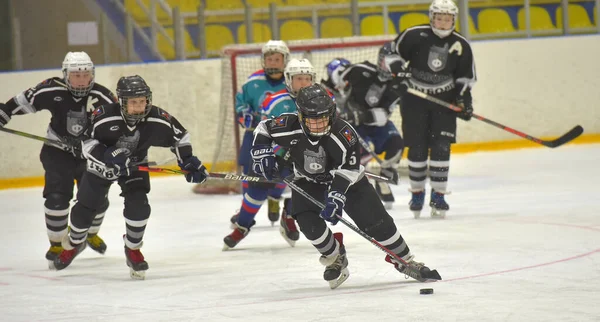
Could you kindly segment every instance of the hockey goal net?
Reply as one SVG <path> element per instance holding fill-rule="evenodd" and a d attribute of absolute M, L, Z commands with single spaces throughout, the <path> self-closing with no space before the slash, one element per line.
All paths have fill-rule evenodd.
<path fill-rule="evenodd" d="M 261 68 L 261 51 L 263 44 L 258 44 L 234 45 L 224 47 L 222 51 L 221 68 L 221 100 L 219 106 L 218 130 L 216 140 L 221 143 L 216 146 L 208 171 L 213 172 L 239 172 L 237 165 L 237 159 L 244 130 L 238 125 L 235 114 L 235 96 L 250 75 Z M 374 36 L 370 37 L 357 37 L 322 39 L 290 41 L 286 43 L 290 50 L 291 58 L 306 58 L 310 60 L 317 74 L 317 81 L 327 77 L 325 65 L 335 58 L 340 57 L 346 58 L 352 63 L 358 63 L 367 60 L 376 63 L 379 48 L 387 41 L 391 41 L 394 36 Z M 231 181 L 211 180 L 204 184 L 195 186 L 194 192 L 205 194 L 219 194 L 238 193 L 240 189 L 240 182 Z M 392 119 L 399 126 L 399 113 L 395 110 Z"/>

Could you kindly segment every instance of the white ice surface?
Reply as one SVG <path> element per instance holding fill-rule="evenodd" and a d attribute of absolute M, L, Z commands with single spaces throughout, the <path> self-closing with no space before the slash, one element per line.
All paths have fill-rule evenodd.
<path fill-rule="evenodd" d="M 109 246 L 103 257 L 88 249 L 63 271 L 48 271 L 44 254 L 48 247 L 40 188 L 0 191 L 0 210 L 0 321 L 377 321 L 600 321 L 600 144 L 492 153 L 477 153 L 453 157 L 449 189 L 454 192 L 446 198 L 451 207 L 446 220 L 431 220 L 425 208 L 422 219 L 415 221 L 406 207 L 409 199 L 407 178 L 394 191 L 398 200 L 391 214 L 417 259 L 438 270 L 444 281 L 425 284 L 406 279 L 383 260 L 385 254 L 340 223 L 332 229 L 344 232 L 349 262 L 350 278 L 336 290 L 331 290 L 322 278 L 323 267 L 319 264 L 317 252 L 302 235 L 295 248 L 290 248 L 279 234 L 277 226 L 271 227 L 263 207 L 249 236 L 234 251 L 222 252 L 222 237 L 229 233 L 229 218 L 240 204 L 240 196 L 205 196 L 192 194 L 190 185 L 181 177 L 152 179 L 153 189 L 149 196 L 152 210 L 142 250 L 150 266 L 145 281 L 131 281 L 124 259 L 122 238 L 124 223 L 118 186 L 114 186 L 109 196 L 112 203 L 100 233 Z M 434 287 L 434 295 L 419 295 L 419 288 Z"/>

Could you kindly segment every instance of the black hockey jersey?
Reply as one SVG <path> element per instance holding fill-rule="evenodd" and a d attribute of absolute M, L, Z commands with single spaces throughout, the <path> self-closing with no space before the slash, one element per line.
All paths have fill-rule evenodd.
<path fill-rule="evenodd" d="M 297 115 L 285 113 L 276 118 L 262 121 L 254 132 L 254 140 L 253 145 L 265 144 L 267 145 L 276 144 L 287 150 L 289 154 L 288 161 L 292 163 L 296 180 L 303 179 L 321 184 L 331 184 L 331 189 L 345 192 L 349 186 L 355 183 L 364 176 L 364 167 L 359 163 L 360 149 L 357 134 L 352 126 L 340 118 L 335 119 L 329 135 L 323 137 L 316 143 L 309 140 L 302 129 Z"/>
<path fill-rule="evenodd" d="M 7 121 L 14 115 L 19 115 L 37 112 L 43 110 L 48 110 L 51 114 L 51 119 L 47 131 L 47 138 L 64 142 L 68 144 L 72 144 L 71 139 L 84 139 L 84 134 L 90 125 L 90 117 L 94 109 L 102 105 L 111 104 L 117 101 L 113 93 L 105 87 L 97 83 L 95 83 L 88 95 L 82 98 L 78 98 L 71 95 L 66 85 L 61 78 L 55 77 L 44 80 L 34 87 L 24 91 L 12 98 L 4 105 L 0 105 L 0 117 L 8 118 Z"/>
<path fill-rule="evenodd" d="M 112 169 L 106 167 L 104 157 L 106 149 L 113 146 L 124 148 L 128 151 L 127 155 L 133 163 L 146 161 L 149 148 L 153 146 L 162 147 L 170 147 L 180 161 L 192 156 L 192 147 L 190 141 L 190 135 L 177 119 L 161 108 L 153 106 L 147 116 L 134 126 L 130 126 L 126 123 L 121 114 L 121 106 L 117 104 L 111 104 L 96 108 L 91 115 L 90 139 L 84 142 L 82 148 L 84 157 L 88 160 L 88 171 L 105 178 L 112 179 Z"/>
<path fill-rule="evenodd" d="M 361 63 L 350 65 L 341 75 L 343 80 L 348 84 L 344 90 L 344 94 L 347 98 L 346 104 L 348 108 L 367 110 L 374 108 L 384 108 L 390 115 L 396 107 L 400 99 L 396 89 L 400 85 L 394 84 L 390 81 L 383 81 L 379 78 L 376 65 L 366 61 Z"/>
<path fill-rule="evenodd" d="M 460 91 L 469 91 L 476 81 L 476 73 L 472 50 L 468 41 L 461 35 L 455 31 L 445 38 L 441 38 L 434 34 L 430 25 L 426 24 L 408 28 L 397 36 L 393 43 L 394 50 L 405 62 L 410 61 L 409 66 L 412 76 L 409 81 L 410 87 L 448 101 L 454 101 Z"/>

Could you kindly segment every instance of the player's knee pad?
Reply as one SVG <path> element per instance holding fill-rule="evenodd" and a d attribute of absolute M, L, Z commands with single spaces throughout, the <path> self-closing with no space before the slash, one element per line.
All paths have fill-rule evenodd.
<path fill-rule="evenodd" d="M 50 210 L 64 210 L 69 208 L 70 204 L 70 199 L 67 195 L 59 193 L 49 193 L 45 198 L 44 207 Z"/>
<path fill-rule="evenodd" d="M 375 216 L 375 220 L 368 224 L 363 227 L 358 227 L 370 236 L 378 240 L 382 240 L 382 238 L 391 236 L 396 230 L 396 228 L 393 220 L 389 214 L 382 212 L 380 216 Z"/>
<path fill-rule="evenodd" d="M 86 229 L 91 227 L 92 223 L 97 211 L 88 207 L 80 202 L 76 202 L 71 212 L 70 221 L 71 219 L 71 225 L 77 228 L 82 229 Z"/>
<path fill-rule="evenodd" d="M 104 202 L 96 212 L 99 214 L 106 212 L 109 206 L 109 200 L 107 199 L 106 198 Z"/>
<path fill-rule="evenodd" d="M 297 214 L 294 216 L 298 224 L 299 228 L 305 236 L 308 239 L 312 241 L 322 237 L 327 227 L 323 219 L 319 217 L 318 213 L 308 212 L 303 212 Z"/>
<path fill-rule="evenodd" d="M 426 161 L 428 157 L 428 149 L 427 145 L 420 145 L 418 146 L 410 147 L 408 153 L 408 158 L 410 161 L 419 162 Z"/>
<path fill-rule="evenodd" d="M 383 150 L 386 154 L 386 158 L 389 156 L 395 156 L 399 154 L 401 155 L 402 151 L 404 147 L 404 141 L 402 137 L 398 135 L 391 135 L 386 141 L 383 146 Z"/>
<path fill-rule="evenodd" d="M 437 139 L 431 146 L 431 152 L 430 159 L 433 160 L 449 160 L 450 156 L 451 143 L 449 140 L 441 139 Z"/>
<path fill-rule="evenodd" d="M 128 219 L 137 220 L 143 220 L 149 218 L 150 213 L 151 209 L 148 200 L 146 192 L 140 190 L 128 192 L 124 197 L 124 217 Z"/>

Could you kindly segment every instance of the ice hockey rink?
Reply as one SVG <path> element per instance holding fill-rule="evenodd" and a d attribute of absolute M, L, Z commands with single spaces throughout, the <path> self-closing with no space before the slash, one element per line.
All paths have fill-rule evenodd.
<path fill-rule="evenodd" d="M 181 177 L 155 178 L 150 196 L 152 211 L 142 250 L 150 266 L 145 281 L 131 280 L 124 260 L 122 236 L 125 228 L 117 185 L 110 192 L 111 205 L 100 233 L 109 247 L 104 257 L 88 249 L 63 271 L 49 271 L 44 256 L 48 246 L 43 217 L 43 201 L 40 188 L 0 191 L 2 230 L 0 234 L 0 320 L 5 321 L 421 321 L 598 321 L 600 317 L 600 209 L 599 184 L 600 144 L 567 146 L 556 149 L 540 148 L 453 156 L 450 187 L 453 193 L 447 197 L 451 210 L 445 220 L 430 220 L 427 206 L 420 220 L 415 220 L 407 208 L 409 198 L 407 178 L 394 190 L 398 200 L 391 214 L 417 259 L 438 270 L 444 281 L 425 284 L 406 279 L 383 260 L 385 254 L 340 223 L 332 229 L 344 232 L 349 262 L 350 278 L 335 291 L 322 279 L 323 270 L 316 251 L 302 235 L 295 248 L 289 247 L 279 234 L 277 225 L 271 228 L 264 209 L 257 215 L 257 225 L 235 250 L 222 252 L 222 238 L 230 232 L 228 220 L 239 205 L 240 196 L 205 196 L 191 194 L 191 186 Z M 419 295 L 419 288 L 434 288 L 434 295 Z"/>

